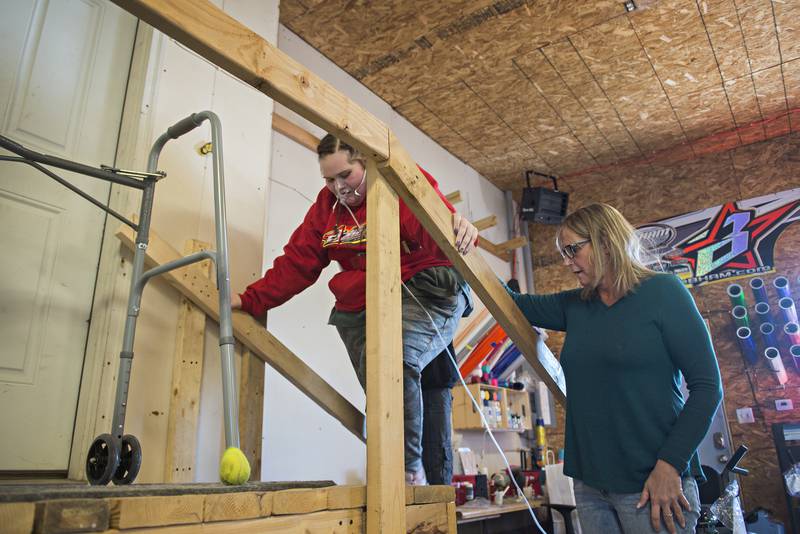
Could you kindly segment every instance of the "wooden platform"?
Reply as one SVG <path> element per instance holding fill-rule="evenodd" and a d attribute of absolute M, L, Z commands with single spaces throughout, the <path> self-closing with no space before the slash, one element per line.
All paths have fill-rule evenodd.
<path fill-rule="evenodd" d="M 172 534 L 205 533 L 233 534 L 249 532 L 285 533 L 329 532 L 339 534 L 365 533 L 366 486 L 338 486 L 329 481 L 250 483 L 243 486 L 228 486 L 221 484 L 146 484 L 116 487 L 95 487 L 79 484 L 0 485 L 0 531 L 4 534 L 60 534 L 82 532 L 102 532 L 150 534 Z M 408 534 L 456 534 L 456 515 L 453 487 L 448 486 L 407 486 L 405 498 Z"/>

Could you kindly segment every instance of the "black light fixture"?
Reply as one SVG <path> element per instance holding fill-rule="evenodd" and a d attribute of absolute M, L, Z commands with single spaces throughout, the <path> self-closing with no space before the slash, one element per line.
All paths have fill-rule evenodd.
<path fill-rule="evenodd" d="M 521 218 L 526 221 L 547 224 L 560 224 L 566 215 L 569 194 L 558 190 L 557 177 L 529 170 L 524 172 L 527 185 L 523 190 L 520 212 Z M 530 181 L 531 174 L 553 180 L 553 190 L 541 187 L 531 188 Z"/>
<path fill-rule="evenodd" d="M 635 0 L 627 0 L 623 2 L 623 4 L 626 11 L 627 12 L 631 12 L 637 9 L 637 7 L 634 1 Z"/>

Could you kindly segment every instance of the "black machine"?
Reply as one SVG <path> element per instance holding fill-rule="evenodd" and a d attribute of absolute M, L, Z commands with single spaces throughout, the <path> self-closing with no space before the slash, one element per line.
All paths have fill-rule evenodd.
<path fill-rule="evenodd" d="M 560 224 L 566 216 L 569 194 L 558 190 L 556 177 L 533 171 L 525 171 L 527 186 L 523 191 L 520 211 L 522 220 L 546 224 Z M 553 180 L 554 190 L 541 187 L 531 188 L 530 183 L 530 175 L 541 176 Z"/>

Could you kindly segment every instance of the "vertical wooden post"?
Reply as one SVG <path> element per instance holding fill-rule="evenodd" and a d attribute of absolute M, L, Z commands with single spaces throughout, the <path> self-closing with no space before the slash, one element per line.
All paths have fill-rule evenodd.
<path fill-rule="evenodd" d="M 402 344 L 399 215 L 399 203 L 396 195 L 389 187 L 373 161 L 369 160 L 367 166 L 367 232 L 366 333 L 367 459 L 367 534 L 405 533 L 405 503 Z"/>
<path fill-rule="evenodd" d="M 250 480 L 261 481 L 261 458 L 263 431 L 263 417 L 265 374 L 265 363 L 246 348 L 242 347 L 239 393 L 239 417 L 240 447 L 250 462 L 251 470 Z"/>
<path fill-rule="evenodd" d="M 200 391 L 202 377 L 206 313 L 185 297 L 181 297 L 180 312 L 174 356 L 166 448 L 166 458 L 164 466 L 164 482 L 192 482 L 194 478 L 194 471 Z M 192 277 L 208 277 L 210 272 L 210 262 L 206 261 L 188 267 Z M 210 244 L 195 240 L 188 240 L 184 252 L 189 254 L 210 248 Z"/>

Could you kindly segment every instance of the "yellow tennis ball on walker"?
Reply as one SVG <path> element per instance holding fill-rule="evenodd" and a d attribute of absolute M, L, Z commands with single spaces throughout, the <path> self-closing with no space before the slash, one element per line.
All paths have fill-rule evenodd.
<path fill-rule="evenodd" d="M 240 449 L 235 447 L 230 447 L 223 454 L 220 464 L 220 480 L 226 484 L 233 485 L 239 485 L 243 484 L 249 479 L 251 471 L 248 460 Z"/>

